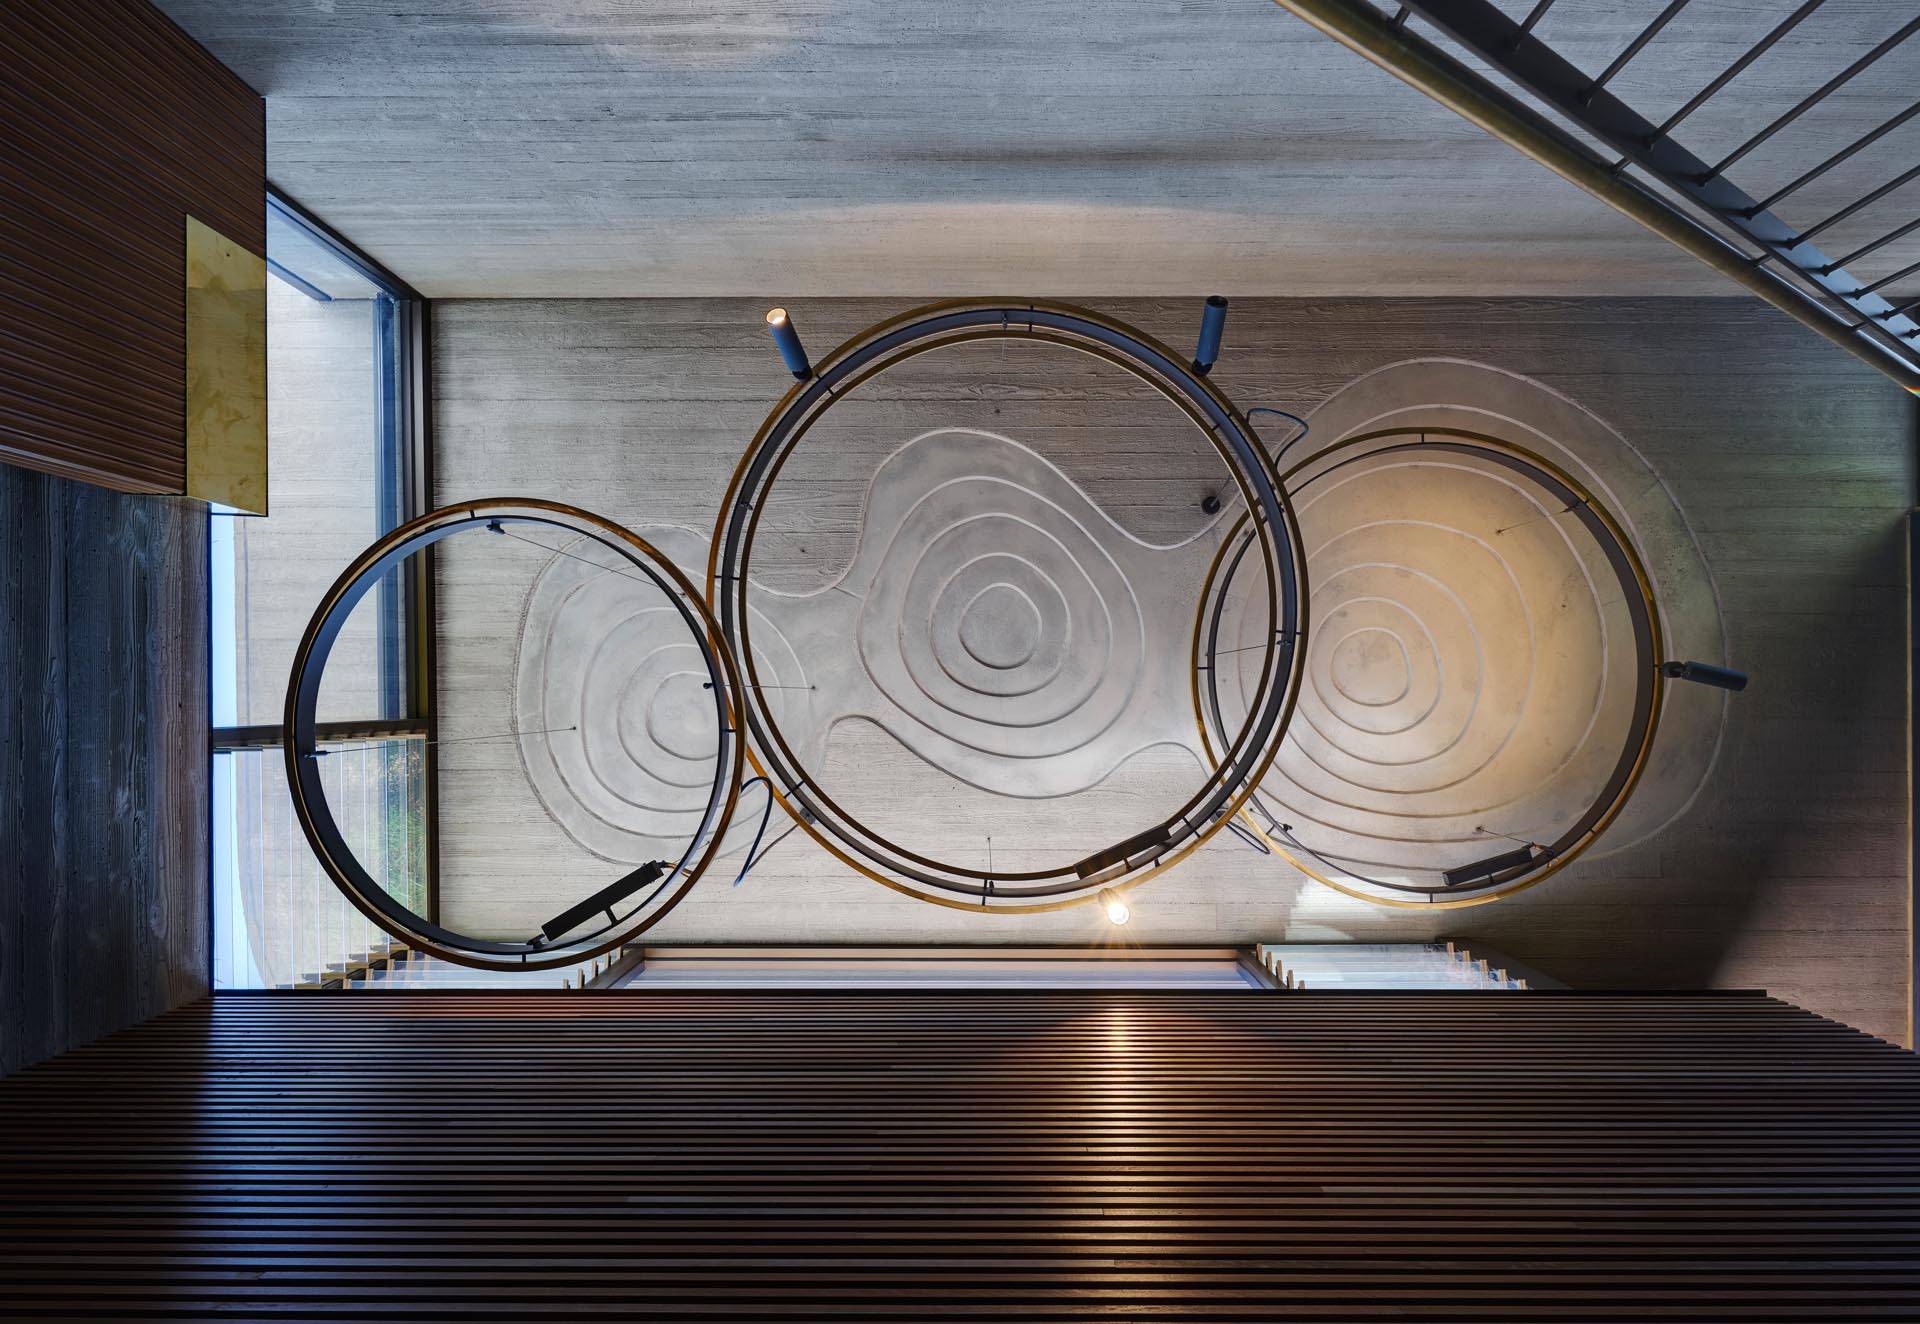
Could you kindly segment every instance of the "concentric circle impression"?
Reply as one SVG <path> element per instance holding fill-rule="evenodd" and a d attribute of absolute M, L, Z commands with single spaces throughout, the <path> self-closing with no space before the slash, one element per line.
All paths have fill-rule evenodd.
<path fill-rule="evenodd" d="M 531 499 L 499 498 L 442 508 L 403 525 L 368 548 L 330 589 L 313 616 L 296 653 L 285 712 L 284 747 L 295 813 L 321 867 L 354 905 L 395 938 L 445 959 L 483 968 L 530 970 L 575 964 L 623 944 L 664 916 L 700 878 L 719 849 L 740 792 L 745 744 L 737 732 L 738 677 L 704 599 L 666 555 L 630 530 L 577 508 Z M 635 766 L 648 770 L 641 797 L 654 815 L 671 815 L 680 845 L 665 858 L 609 866 L 606 876 L 522 939 L 457 932 L 419 913 L 367 870 L 343 836 L 320 774 L 321 760 L 344 752 L 338 744 L 323 744 L 314 713 L 332 648 L 357 603 L 407 558 L 455 535 L 508 537 L 585 564 L 588 572 L 545 584 L 551 595 L 584 611 L 549 611 L 533 693 L 549 696 L 562 686 L 575 696 L 558 710 L 574 723 L 529 729 L 518 712 L 500 714 L 505 735 L 537 734 L 551 751 L 555 769 L 585 786 L 606 786 L 616 765 L 630 788 Z M 592 696 L 613 694 L 614 721 L 594 721 Z M 595 606 L 612 609 L 576 638 L 557 622 L 595 618 Z M 629 586 L 614 594 L 609 579 Z"/>
<path fill-rule="evenodd" d="M 1059 672 L 1068 627 L 1056 630 L 1051 641 L 1045 640 L 1047 616 L 1065 620 L 1067 614 L 1063 597 L 1051 583 L 1020 586 L 1021 571 L 1029 564 L 1021 557 L 1006 558 L 1012 563 L 1004 572 L 983 564 L 995 558 L 981 557 L 947 579 L 932 614 L 936 622 L 934 652 L 944 673 L 977 691 L 1017 694 L 1039 688 Z M 986 585 L 965 598 L 957 612 L 945 607 L 945 599 L 962 597 L 979 580 L 993 576 Z M 1044 641 L 1052 643 L 1045 658 L 1026 675 L 1014 675 L 1034 663 Z M 1036 603 L 1036 596 L 1049 601 L 1054 609 L 1045 614 Z"/>
<path fill-rule="evenodd" d="M 1270 459 L 1239 412 L 1179 355 L 1131 328 L 1070 305 L 949 303 L 922 308 L 870 329 L 837 350 L 773 410 L 740 461 L 717 521 L 707 585 L 723 635 L 746 672 L 742 707 L 755 761 L 795 820 L 836 856 L 869 877 L 922 899 L 953 906 L 1016 912 L 1074 904 L 1176 861 L 1225 824 L 1274 757 L 1298 690 L 1305 605 L 1304 553 Z M 1198 785 L 1172 815 L 1072 862 L 996 872 L 987 859 L 943 860 L 905 848 L 850 812 L 823 781 L 804 732 L 789 731 L 758 672 L 757 621 L 748 609 L 749 576 L 775 569 L 755 562 L 761 513 L 776 496 L 782 469 L 815 424 L 856 387 L 906 360 L 949 346 L 992 340 L 1025 340 L 1075 349 L 1116 365 L 1178 408 L 1221 456 L 1250 512 L 1241 612 L 1264 621 L 1263 643 L 1240 660 L 1243 706 L 1220 737 L 1217 759 L 1194 774 Z M 1017 446 L 1001 438 L 954 436 L 954 449 L 917 497 L 895 505 L 897 475 L 883 465 L 874 482 L 887 485 L 887 521 L 866 557 L 851 650 L 904 745 L 964 782 L 959 768 L 1077 756 L 1162 685 L 1144 676 L 1182 673 L 1179 661 L 1162 668 L 1128 573 L 1092 530 L 1100 521 L 1076 493 L 1049 493 L 999 472 Z M 1028 456 L 1026 473 L 1049 468 Z"/>
<path fill-rule="evenodd" d="M 591 537 L 554 543 L 527 596 L 517 644 L 514 704 L 518 751 L 529 785 L 547 816 L 578 846 L 608 863 L 634 865 L 659 856 L 701 829 L 718 760 L 724 755 L 704 650 L 680 625 L 676 610 L 655 585 L 616 560 L 599 554 Z M 756 615 L 757 670 L 771 682 L 770 701 L 783 717 L 806 706 L 807 682 L 790 645 L 775 626 Z M 643 526 L 635 531 L 682 568 L 705 560 L 706 537 L 672 526 Z M 759 816 L 747 815 L 722 834 L 721 858 L 748 848 Z"/>
<path fill-rule="evenodd" d="M 1304 870 L 1339 888 L 1388 903 L 1457 904 L 1504 895 L 1566 864 L 1596 838 L 1629 796 L 1650 745 L 1660 690 L 1657 614 L 1636 554 L 1620 527 L 1572 479 L 1536 455 L 1491 436 L 1397 430 L 1352 438 L 1305 462 L 1287 477 L 1307 551 L 1315 632 L 1305 652 L 1305 679 L 1295 721 L 1251 808 L 1254 825 Z M 1201 619 L 1203 726 L 1212 732 L 1241 713 L 1247 678 L 1238 657 L 1261 628 L 1239 601 L 1236 534 L 1216 561 Z"/>
<path fill-rule="evenodd" d="M 1116 720 L 1133 695 L 1147 645 L 1145 626 L 1126 578 L 1084 526 L 1064 516 L 1039 495 L 999 483 L 945 483 L 916 505 L 895 534 L 860 614 L 860 648 L 878 689 L 903 713 L 920 716 L 947 736 L 978 749 L 1029 759 L 1082 746 Z"/>

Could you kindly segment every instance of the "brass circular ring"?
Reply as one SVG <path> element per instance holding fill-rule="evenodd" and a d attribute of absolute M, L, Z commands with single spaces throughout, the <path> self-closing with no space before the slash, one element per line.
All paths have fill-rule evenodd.
<path fill-rule="evenodd" d="M 1481 453 L 1517 469 L 1531 469 L 1549 490 L 1561 488 L 1619 577 L 1634 627 L 1639 677 L 1632 716 L 1619 760 L 1591 807 L 1535 860 L 1444 891 L 1391 885 L 1339 874 L 1289 833 L 1263 823 L 1243 805 L 1238 825 L 1306 875 L 1338 891 L 1375 904 L 1407 909 L 1450 909 L 1485 904 L 1522 891 L 1557 873 L 1583 854 L 1625 808 L 1649 761 L 1665 693 L 1661 620 L 1650 577 L 1629 535 L 1610 511 L 1574 476 L 1532 450 L 1492 435 L 1456 429 L 1400 426 L 1348 436 L 1290 467 L 1283 476 L 1283 485 L 1336 452 L 1356 452 L 1317 472 L 1315 477 L 1361 459 L 1402 450 L 1451 450 Z M 1193 703 L 1202 744 L 1211 757 L 1220 717 L 1211 650 L 1240 549 L 1246 546 L 1244 512 L 1229 531 L 1209 568 L 1196 611 L 1193 638 Z M 1396 438 L 1416 439 L 1387 446 L 1373 444 Z"/>
<path fill-rule="evenodd" d="M 1242 413 L 1210 381 L 1163 344 L 1135 329 L 1077 306 L 1056 303 L 952 301 L 928 305 L 877 324 L 838 347 L 775 406 L 738 462 L 718 516 L 709 562 L 708 593 L 723 636 L 746 674 L 741 707 L 751 739 L 749 756 L 781 806 L 828 852 L 865 876 L 916 898 L 957 908 L 1018 914 L 1081 904 L 1179 861 L 1227 824 L 1276 755 L 1297 694 L 1305 628 L 1304 555 L 1286 497 L 1270 457 Z M 1273 628 L 1248 718 L 1224 745 L 1199 789 L 1172 816 L 1138 834 L 1059 868 L 995 873 L 913 852 L 865 826 L 818 785 L 785 738 L 758 686 L 746 600 L 752 545 L 766 497 L 786 461 L 816 421 L 848 390 L 905 359 L 950 345 L 990 339 L 1024 339 L 1063 346 L 1110 362 L 1153 388 L 1199 427 L 1226 462 L 1249 512 L 1267 576 L 1266 606 Z"/>
<path fill-rule="evenodd" d="M 344 571 L 320 602 L 295 651 L 284 714 L 283 739 L 287 778 L 295 814 L 322 869 L 359 912 L 394 937 L 435 957 L 476 968 L 530 971 L 578 964 L 621 946 L 658 921 L 680 901 L 711 864 L 737 803 L 744 773 L 745 745 L 737 727 L 739 676 L 703 595 L 666 555 L 627 528 L 575 507 L 533 498 L 489 498 L 437 509 L 399 526 L 375 542 Z M 651 889 L 622 913 L 634 893 L 609 901 L 606 923 L 583 921 L 548 938 L 515 942 L 476 938 L 453 931 L 403 905 L 369 874 L 343 838 L 320 780 L 316 708 L 327 657 L 354 607 L 384 574 L 399 567 L 408 557 L 464 530 L 516 524 L 549 527 L 590 539 L 619 556 L 662 590 L 679 612 L 703 658 L 714 699 L 718 745 L 712 789 L 700 825 L 680 859 L 634 890 Z"/>

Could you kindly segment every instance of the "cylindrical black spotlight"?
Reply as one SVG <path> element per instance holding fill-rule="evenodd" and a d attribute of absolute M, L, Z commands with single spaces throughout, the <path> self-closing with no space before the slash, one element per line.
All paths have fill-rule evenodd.
<path fill-rule="evenodd" d="M 1202 375 L 1207 374 L 1217 359 L 1221 347 L 1228 306 L 1228 299 L 1220 294 L 1207 297 L 1203 310 L 1203 319 L 1196 354 L 1192 366 L 1195 372 Z"/>
<path fill-rule="evenodd" d="M 786 367 L 798 381 L 808 381 L 813 374 L 808 357 L 786 310 L 780 306 L 767 312 L 766 321 Z"/>
<path fill-rule="evenodd" d="M 1667 678 L 1694 682 L 1736 692 L 1743 691 L 1748 683 L 1748 676 L 1742 672 L 1710 664 L 1694 661 L 1668 661 L 1661 664 L 1661 672 Z"/>

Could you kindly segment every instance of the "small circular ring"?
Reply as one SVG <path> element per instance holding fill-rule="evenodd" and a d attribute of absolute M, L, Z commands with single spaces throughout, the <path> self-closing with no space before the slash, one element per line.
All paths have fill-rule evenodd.
<path fill-rule="evenodd" d="M 841 345 L 774 407 L 737 465 L 718 516 L 709 564 L 708 591 L 723 636 L 747 673 L 742 708 L 751 740 L 749 756 L 798 825 L 833 855 L 868 878 L 920 899 L 957 908 L 1017 913 L 1056 909 L 1097 899 L 1102 891 L 1175 863 L 1226 825 L 1271 763 L 1291 715 L 1300 680 L 1306 619 L 1304 556 L 1291 510 L 1270 457 L 1242 413 L 1207 379 L 1172 350 L 1137 330 L 1072 304 L 956 301 L 924 306 L 878 324 Z M 1266 606 L 1272 629 L 1248 718 L 1212 764 L 1202 785 L 1177 812 L 1143 832 L 1056 868 L 996 873 L 915 853 L 870 829 L 822 789 L 781 732 L 757 685 L 746 598 L 753 543 L 767 497 L 783 466 L 812 426 L 850 389 L 894 365 L 934 349 L 974 341 L 1012 339 L 1055 344 L 1104 360 L 1152 387 L 1199 427 L 1225 461 L 1248 508 L 1267 576 Z"/>
<path fill-rule="evenodd" d="M 662 918 L 702 876 L 718 851 L 741 790 L 745 747 L 736 718 L 740 677 L 703 596 L 667 556 L 628 529 L 576 507 L 534 499 L 489 498 L 434 510 L 394 529 L 365 550 L 334 583 L 317 608 L 295 652 L 284 715 L 283 736 L 287 778 L 295 814 L 322 869 L 355 907 L 389 934 L 430 955 L 476 968 L 530 971 L 576 964 L 621 946 Z M 510 524 L 550 528 L 588 539 L 616 554 L 653 583 L 673 602 L 702 656 L 715 706 L 717 745 L 713 783 L 701 823 L 678 862 L 661 862 L 657 876 L 634 882 L 654 865 L 645 865 L 602 890 L 607 903 L 565 928 L 520 942 L 479 939 L 449 929 L 401 904 L 370 876 L 344 839 L 322 786 L 316 708 L 328 655 L 355 606 L 386 573 L 401 566 L 408 557 L 465 530 L 487 527 L 501 532 Z"/>

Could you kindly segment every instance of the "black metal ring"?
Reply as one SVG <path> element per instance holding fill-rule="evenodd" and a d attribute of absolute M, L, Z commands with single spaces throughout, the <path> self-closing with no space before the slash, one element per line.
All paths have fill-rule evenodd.
<path fill-rule="evenodd" d="M 533 499 L 490 498 L 435 510 L 393 530 L 364 551 L 328 590 L 307 627 L 293 660 L 283 728 L 287 776 L 295 813 L 321 867 L 351 903 L 386 932 L 416 948 L 456 963 L 487 969 L 536 970 L 576 964 L 622 945 L 663 917 L 699 879 L 716 854 L 738 798 L 744 767 L 744 745 L 734 719 L 740 686 L 733 658 L 719 641 L 718 629 L 702 595 L 665 555 L 627 529 L 576 507 Z M 343 838 L 320 781 L 316 735 L 316 707 L 327 658 L 354 607 L 384 574 L 412 555 L 465 529 L 513 524 L 552 527 L 607 547 L 649 578 L 674 604 L 702 655 L 715 705 L 717 744 L 714 783 L 701 824 L 679 861 L 641 887 L 651 888 L 623 913 L 610 910 L 607 922 L 585 932 L 557 934 L 554 942 L 504 942 L 456 933 L 400 904 L 367 872 Z"/>
<path fill-rule="evenodd" d="M 1051 909 L 1090 900 L 1122 879 L 1173 863 L 1222 828 L 1275 757 L 1297 692 L 1305 624 L 1304 561 L 1291 510 L 1269 455 L 1242 414 L 1179 354 L 1133 328 L 1069 304 L 962 302 L 929 305 L 877 325 L 841 346 L 774 408 L 740 460 L 718 518 L 710 559 L 708 590 L 724 636 L 748 677 L 743 703 L 755 761 L 798 824 L 843 862 L 892 888 L 937 904 L 1008 911 Z M 1183 411 L 1208 437 L 1230 468 L 1254 521 L 1267 570 L 1274 643 L 1264 658 L 1256 704 L 1199 789 L 1179 811 L 1154 827 L 1072 864 L 1048 870 L 992 873 L 915 854 L 873 832 L 824 793 L 786 742 L 756 684 L 746 597 L 753 538 L 766 497 L 784 463 L 811 426 L 850 388 L 906 358 L 940 347 L 981 339 L 1025 339 L 1052 343 L 1094 355 L 1133 374 Z"/>

